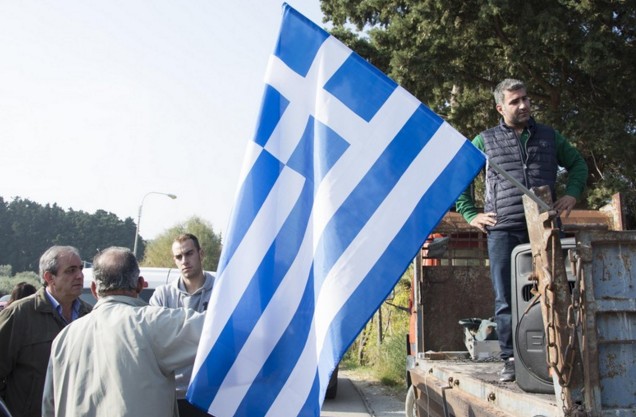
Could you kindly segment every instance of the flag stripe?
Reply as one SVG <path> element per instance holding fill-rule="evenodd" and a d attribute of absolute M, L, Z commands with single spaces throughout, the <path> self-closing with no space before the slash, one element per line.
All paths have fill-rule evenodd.
<path fill-rule="evenodd" d="M 344 315 L 340 321 L 337 316 L 333 321 L 342 323 L 342 330 L 343 334 L 357 333 L 360 329 L 349 329 L 350 324 L 357 322 L 351 319 L 352 314 L 364 316 L 365 309 L 369 309 L 371 313 L 378 307 L 369 304 L 368 300 L 377 292 L 382 301 L 394 286 L 386 278 L 392 263 L 388 260 L 402 259 L 407 267 L 409 262 L 415 255 L 423 238 L 421 230 L 430 230 L 437 224 L 448 208 L 465 188 L 465 182 L 456 180 L 467 175 L 476 175 L 482 165 L 471 163 L 466 163 L 466 159 L 462 157 L 455 157 L 448 165 L 434 182 L 430 186 L 414 208 L 413 213 L 395 235 L 390 244 L 374 264 L 370 265 L 368 273 L 361 279 L 359 284 L 347 299 L 347 310 L 340 310 L 338 314 Z M 393 213 L 402 209 L 403 205 L 410 203 L 408 198 L 403 198 L 404 194 L 417 195 L 417 191 L 407 189 L 400 191 L 394 190 L 401 197 L 391 199 L 392 204 L 386 206 L 383 210 Z M 385 222 L 370 226 L 375 230 L 381 228 L 388 227 L 387 222 L 388 214 L 379 215 Z M 468 143 L 460 151 L 459 155 L 466 152 L 470 153 L 475 149 Z M 359 257 L 370 257 L 369 253 L 360 253 Z M 354 263 L 356 259 L 347 259 L 347 263 Z M 329 292 L 325 284 L 322 291 Z M 331 293 L 342 294 L 339 289 Z M 345 345 L 352 341 L 344 341 Z M 442 195 L 446 198 L 437 198 Z"/>
<path fill-rule="evenodd" d="M 273 239 L 279 232 L 286 217 L 292 210 L 303 187 L 303 182 L 295 171 L 285 168 L 260 208 L 253 206 L 248 196 L 243 196 L 247 201 L 246 205 L 257 211 L 255 216 L 247 210 L 246 217 L 254 219 L 231 257 L 218 277 L 219 285 L 223 282 L 223 277 L 227 275 L 232 276 L 232 285 L 228 285 L 223 291 L 222 296 L 215 290 L 211 296 L 210 305 L 215 306 L 215 314 L 206 316 L 206 332 L 202 336 L 199 347 L 199 352 L 208 351 L 233 313 L 251 279 L 255 274 Z M 195 367 L 200 366 L 200 362 L 195 361 Z"/>
<path fill-rule="evenodd" d="M 312 24 L 310 20 L 290 8 L 286 7 L 283 11 L 283 19 L 281 27 L 281 33 L 274 51 L 274 55 L 280 57 L 285 61 L 299 74 L 306 75 L 312 63 L 311 57 L 315 56 L 316 52 L 329 35 L 328 33 Z"/>
<path fill-rule="evenodd" d="M 237 248 L 240 243 L 240 239 L 244 236 L 252 223 L 257 212 L 255 208 L 261 207 L 268 196 L 279 177 L 284 166 L 275 158 L 267 152 L 261 152 L 255 162 L 250 172 L 243 182 L 238 199 L 243 203 L 237 206 L 238 210 L 235 214 L 236 221 L 232 224 L 236 231 L 230 236 L 228 236 L 223 246 L 223 250 L 224 260 L 232 258 Z M 219 269 L 225 268 L 225 262 L 220 262 Z"/>
<path fill-rule="evenodd" d="M 438 133 L 421 153 L 380 207 L 371 217 L 365 228 L 351 244 L 331 270 L 321 290 L 316 308 L 320 311 L 317 329 L 319 347 L 323 345 L 320 337 L 326 333 L 322 328 L 332 321 L 333 317 L 346 301 L 355 290 L 359 284 L 374 266 L 375 260 L 379 258 L 384 247 L 380 242 L 385 238 L 392 239 L 402 224 L 395 219 L 405 218 L 404 214 L 412 211 L 421 195 L 426 192 L 430 184 L 430 177 L 434 177 L 440 171 L 444 170 L 444 166 L 440 166 L 439 160 L 447 160 L 457 151 L 457 146 L 444 139 L 443 135 Z M 444 205 L 443 213 L 454 200 L 449 188 L 445 198 L 436 197 L 426 203 L 430 206 Z M 373 293 L 369 293 L 360 299 L 361 304 L 369 304 L 369 299 L 373 299 Z M 339 280 L 341 276 L 353 277 L 358 275 L 359 279 Z M 425 237 L 422 230 L 418 230 L 418 237 L 423 241 Z M 323 304 L 330 306 L 331 311 L 321 311 Z M 363 241 L 364 236 L 372 236 L 372 241 Z M 422 177 L 421 172 L 429 171 L 430 176 Z M 415 183 L 409 176 L 419 178 Z M 462 188 L 455 197 L 464 189 Z"/>
<path fill-rule="evenodd" d="M 280 338 L 272 353 L 265 361 L 263 366 L 252 384 L 236 414 L 246 416 L 255 414 L 264 416 L 278 395 L 289 375 L 296 366 L 298 358 L 306 345 L 312 347 L 306 343 L 313 318 L 314 295 L 313 288 L 313 275 L 310 274 L 301 299 L 302 311 L 294 314 L 291 322 Z M 256 399 L 259 409 L 252 407 Z M 291 396 L 288 391 L 287 399 Z"/>
<path fill-rule="evenodd" d="M 358 55 L 351 54 L 328 81 L 324 88 L 367 122 L 371 120 L 397 86 L 393 81 L 385 77 L 378 77 L 377 69 L 368 65 L 368 63 Z M 361 93 L 365 93 L 365 100 L 358 100 Z"/>
<path fill-rule="evenodd" d="M 263 339 L 275 332 L 270 323 L 267 328 L 268 335 L 259 334 L 257 323 L 259 317 L 251 314 L 254 308 L 265 309 L 278 286 L 288 271 L 289 267 L 296 258 L 303 234 L 295 233 L 295 229 L 298 224 L 306 224 L 311 207 L 307 203 L 311 198 L 312 191 L 308 183 L 304 188 L 294 208 L 290 213 L 276 238 L 265 255 L 258 268 L 249 281 L 240 300 L 232 313 L 232 320 L 228 321 L 209 354 L 210 358 L 216 358 L 208 368 L 206 384 L 212 388 L 207 394 L 214 394 L 228 374 L 233 363 L 222 355 L 226 345 L 236 349 L 241 349 L 248 337 L 256 338 L 258 342 L 258 351 L 251 355 L 246 355 L 248 360 L 262 360 L 267 357 L 267 346 Z M 234 330 L 237 321 L 241 323 L 240 328 L 252 330 L 251 333 L 236 334 Z M 225 402 L 230 403 L 226 393 L 224 397 Z M 284 324 L 284 320 L 279 320 L 278 327 Z M 254 366 L 254 373 L 258 372 L 259 366 Z M 231 374 L 229 378 L 237 378 Z M 291 320 L 291 314 L 287 315 Z"/>
<path fill-rule="evenodd" d="M 266 85 L 264 96 L 259 117 L 260 121 L 258 125 L 254 140 L 259 145 L 264 146 L 267 141 L 278 124 L 281 117 L 289 104 L 289 101 L 274 88 L 268 85 Z"/>
<path fill-rule="evenodd" d="M 440 118 L 421 106 L 367 172 L 338 210 L 323 233 L 316 254 L 318 272 L 316 279 L 321 281 L 329 271 L 337 259 L 358 234 L 364 225 L 403 174 L 406 169 L 432 136 L 442 122 Z"/>

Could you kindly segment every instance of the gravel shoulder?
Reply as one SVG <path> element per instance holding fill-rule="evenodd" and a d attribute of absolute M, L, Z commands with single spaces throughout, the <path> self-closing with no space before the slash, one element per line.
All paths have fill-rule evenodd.
<path fill-rule="evenodd" d="M 370 415 L 377 417 L 404 417 L 406 390 L 405 386 L 390 387 L 383 384 L 369 375 L 365 373 L 354 370 L 339 370 L 339 377 L 350 379 L 364 401 Z"/>

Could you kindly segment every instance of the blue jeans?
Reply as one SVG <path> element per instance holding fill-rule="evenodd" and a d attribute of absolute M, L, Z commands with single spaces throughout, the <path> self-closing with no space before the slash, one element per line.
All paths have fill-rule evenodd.
<path fill-rule="evenodd" d="M 513 337 L 514 327 L 512 322 L 511 285 L 511 255 L 513 250 L 517 245 L 529 242 L 527 230 L 521 231 L 490 231 L 488 234 L 488 251 L 489 257 L 491 278 L 495 296 L 495 319 L 501 352 L 500 357 L 505 360 L 514 356 L 513 343 Z"/>

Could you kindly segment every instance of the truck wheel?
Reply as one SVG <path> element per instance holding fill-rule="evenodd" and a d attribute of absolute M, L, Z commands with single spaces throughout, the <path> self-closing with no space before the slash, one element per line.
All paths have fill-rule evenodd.
<path fill-rule="evenodd" d="M 415 389 L 413 385 L 410 385 L 407 392 L 405 403 L 405 417 L 417 417 L 416 402 L 415 393 Z"/>
<path fill-rule="evenodd" d="M 333 399 L 335 398 L 337 394 L 338 384 L 338 366 L 337 366 L 330 377 L 330 379 L 326 392 L 325 398 L 328 399 Z"/>

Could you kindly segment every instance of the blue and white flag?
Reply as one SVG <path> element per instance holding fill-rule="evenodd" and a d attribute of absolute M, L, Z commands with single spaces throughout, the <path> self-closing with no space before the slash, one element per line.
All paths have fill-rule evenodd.
<path fill-rule="evenodd" d="M 189 401 L 217 417 L 274 417 L 319 416 L 329 377 L 343 354 L 395 285 L 426 238 L 485 163 L 484 155 L 449 125 L 402 88 L 326 32 L 285 4 L 279 38 L 267 70 L 264 98 L 255 136 L 248 148 L 240 187 L 219 264 L 216 286 L 212 296 L 188 394 Z"/>

